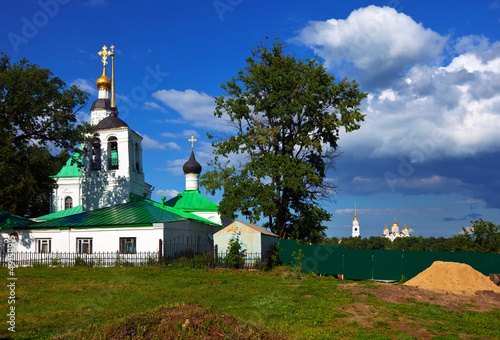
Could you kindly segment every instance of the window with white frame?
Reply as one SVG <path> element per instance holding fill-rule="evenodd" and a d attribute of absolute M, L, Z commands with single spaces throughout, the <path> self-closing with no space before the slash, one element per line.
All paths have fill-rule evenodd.
<path fill-rule="evenodd" d="M 91 254 L 92 252 L 92 248 L 93 242 L 92 238 L 77 238 L 77 252 L 83 254 Z"/>
<path fill-rule="evenodd" d="M 134 237 L 132 238 L 120 238 L 120 253 L 123 254 L 135 254 L 136 252 L 136 238 Z"/>
<path fill-rule="evenodd" d="M 39 253 L 50 253 L 51 251 L 51 239 L 49 238 L 40 239 L 42 238 L 38 239 L 35 239 L 36 248 L 36 252 Z"/>

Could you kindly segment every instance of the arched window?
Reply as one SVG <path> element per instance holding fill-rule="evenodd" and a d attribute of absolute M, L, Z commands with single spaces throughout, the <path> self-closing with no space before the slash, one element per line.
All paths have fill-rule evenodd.
<path fill-rule="evenodd" d="M 99 139 L 95 139 L 93 143 L 92 144 L 92 151 L 91 160 L 90 164 L 91 170 L 101 170 L 101 143 Z"/>
<path fill-rule="evenodd" d="M 117 138 L 115 137 L 110 137 L 108 140 L 108 150 L 109 160 L 108 169 L 112 170 L 117 169 L 119 168 L 118 155 L 118 149 Z"/>
<path fill-rule="evenodd" d="M 135 166 L 137 173 L 141 173 L 140 162 L 141 158 L 140 157 L 140 151 L 139 146 L 136 142 L 135 144 Z"/>
<path fill-rule="evenodd" d="M 69 209 L 73 207 L 73 205 L 72 198 L 68 196 L 68 197 L 65 198 L 65 209 Z"/>

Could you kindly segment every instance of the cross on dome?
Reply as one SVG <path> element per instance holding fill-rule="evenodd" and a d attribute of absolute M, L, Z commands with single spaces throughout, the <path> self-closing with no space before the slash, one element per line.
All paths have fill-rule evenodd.
<path fill-rule="evenodd" d="M 194 148 L 194 142 L 195 142 L 198 140 L 193 137 L 195 136 L 192 136 L 188 141 L 192 143 L 192 151 Z"/>
<path fill-rule="evenodd" d="M 106 46 L 104 45 L 101 51 L 98 52 L 98 53 L 101 57 L 101 61 L 102 61 L 104 68 L 108 62 L 107 61 L 108 55 L 111 55 L 112 52 L 114 56 L 113 50 L 114 48 L 114 46 L 111 47 L 112 50 L 111 51 L 108 51 Z"/>

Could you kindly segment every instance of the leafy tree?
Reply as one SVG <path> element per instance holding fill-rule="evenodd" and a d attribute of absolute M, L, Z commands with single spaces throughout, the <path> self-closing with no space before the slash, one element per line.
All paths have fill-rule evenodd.
<path fill-rule="evenodd" d="M 48 210 L 50 193 L 54 182 L 47 176 L 55 174 L 53 166 L 60 162 L 51 155 L 50 150 L 56 149 L 70 151 L 74 150 L 75 146 L 84 140 L 84 134 L 92 131 L 89 124 L 78 124 L 76 115 L 88 99 L 88 94 L 74 86 L 67 89 L 65 83 L 48 69 L 44 69 L 23 59 L 17 63 L 11 65 L 10 58 L 4 53 L 0 51 L 0 127 L 1 131 L 0 148 L 0 209 L 9 211 L 22 216 L 33 217 Z"/>
<path fill-rule="evenodd" d="M 471 229 L 464 228 L 462 233 L 454 237 L 455 241 L 455 251 L 487 252 L 485 253 L 496 252 L 500 252 L 500 225 L 496 225 L 492 222 L 483 220 L 480 218 L 479 220 L 471 221 Z"/>
<path fill-rule="evenodd" d="M 228 123 L 234 127 L 236 134 L 227 138 L 209 136 L 213 141 L 215 157 L 211 164 L 213 169 L 203 175 L 201 184 L 212 194 L 223 188 L 223 198 L 219 206 L 221 215 L 231 217 L 238 211 L 245 215 L 254 223 L 263 218 L 267 222 L 263 225 L 282 237 L 289 237 L 310 242 L 319 242 L 325 236 L 323 222 L 330 220 L 330 214 L 319 205 L 320 201 L 331 196 L 335 188 L 325 177 L 335 158 L 340 129 L 350 132 L 360 127 L 358 123 L 365 119 L 358 106 L 367 94 L 360 92 L 356 82 L 345 79 L 335 84 L 335 77 L 327 72 L 317 59 L 298 60 L 286 53 L 283 44 L 276 40 L 271 48 L 261 45 L 255 48 L 236 78 L 222 84 L 222 88 L 228 95 L 216 98 L 216 108 L 214 114 L 219 118 L 226 114 L 229 119 Z"/>

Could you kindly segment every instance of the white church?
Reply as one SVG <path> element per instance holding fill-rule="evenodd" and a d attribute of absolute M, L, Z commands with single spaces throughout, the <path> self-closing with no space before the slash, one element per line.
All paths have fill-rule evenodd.
<path fill-rule="evenodd" d="M 159 250 L 159 239 L 164 244 L 180 236 L 189 236 L 204 240 L 211 239 L 214 233 L 222 228 L 218 206 L 203 196 L 199 190 L 199 178 L 202 168 L 195 158 L 193 148 L 189 159 L 183 167 L 187 187 L 183 193 L 167 201 L 162 197 L 162 203 L 151 201 L 152 186 L 145 182 L 142 159 L 142 136 L 129 127 L 119 116 L 115 101 L 114 80 L 114 46 L 109 51 L 105 45 L 99 53 L 103 66 L 103 72 L 96 82 L 98 97 L 91 106 L 91 124 L 95 126 L 97 136 L 90 144 L 81 146 L 82 154 L 73 154 L 59 173 L 53 176 L 57 184 L 51 198 L 51 213 L 34 219 L 39 223 L 0 229 L 3 240 L 14 234 L 18 240 L 18 251 L 41 252 L 79 252 L 83 253 L 104 252 L 118 252 L 125 254 Z M 109 56 L 112 62 L 112 79 L 105 74 Z"/>

